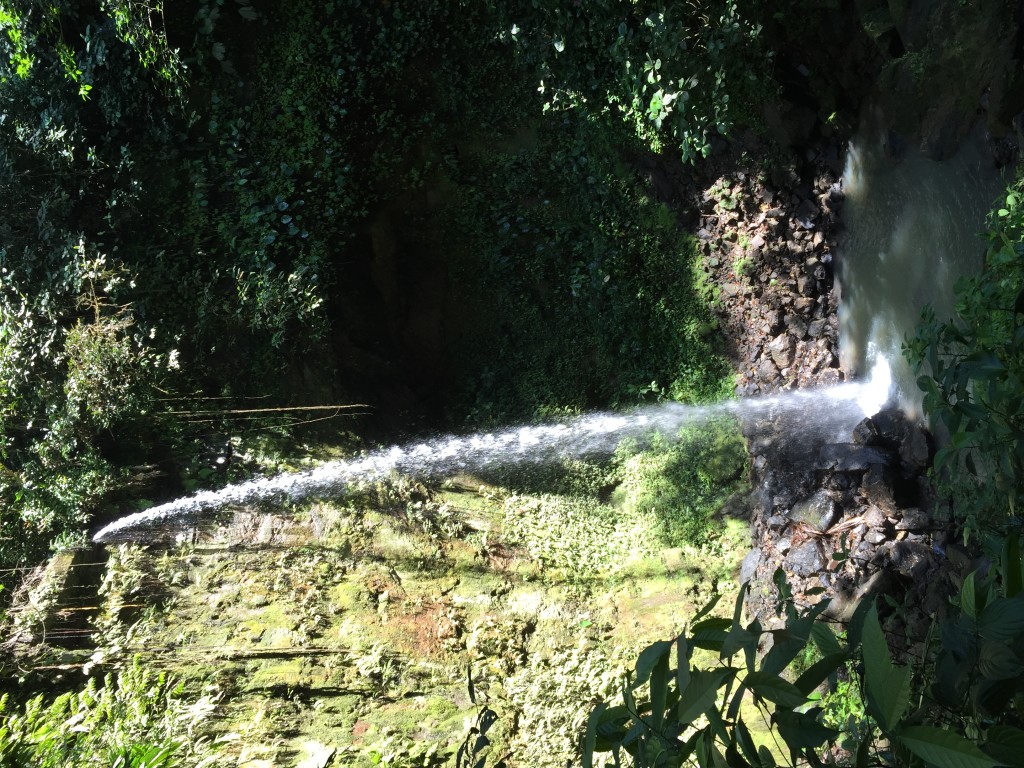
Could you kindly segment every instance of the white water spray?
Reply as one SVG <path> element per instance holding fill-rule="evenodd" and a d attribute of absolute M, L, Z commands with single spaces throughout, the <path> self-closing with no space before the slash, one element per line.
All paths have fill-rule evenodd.
<path fill-rule="evenodd" d="M 513 465 L 543 464 L 562 458 L 611 454 L 624 438 L 642 439 L 656 433 L 671 436 L 686 426 L 696 426 L 730 414 L 742 420 L 783 420 L 788 432 L 820 439 L 845 440 L 860 418 L 878 412 L 889 399 L 891 383 L 888 365 L 882 360 L 865 383 L 849 383 L 822 390 L 798 390 L 772 396 L 732 401 L 706 406 L 688 406 L 670 402 L 622 414 L 596 413 L 564 423 L 520 427 L 498 432 L 444 437 L 400 447 L 391 447 L 351 460 L 330 462 L 309 471 L 259 479 L 200 493 L 121 518 L 98 531 L 93 538 L 98 543 L 139 538 L 147 530 L 187 524 L 201 514 L 227 506 L 303 500 L 309 497 L 335 497 L 343 495 L 351 483 L 377 479 L 393 473 L 422 477 L 435 477 Z"/>
<path fill-rule="evenodd" d="M 992 164 L 983 132 L 977 131 L 967 138 L 955 156 L 942 162 L 930 160 L 910 149 L 898 158 L 885 151 L 886 132 L 867 129 L 849 147 L 843 181 L 846 200 L 842 211 L 846 232 L 838 269 L 840 349 L 843 370 L 855 373 L 868 370 L 883 356 L 891 362 L 895 401 L 912 417 L 920 415 L 922 395 L 916 383 L 917 377 L 900 351 L 906 338 L 913 335 L 923 306 L 930 304 L 940 320 L 954 315 L 954 285 L 959 278 L 979 271 L 985 244 L 976 234 L 985 229 L 985 216 L 1005 184 Z"/>

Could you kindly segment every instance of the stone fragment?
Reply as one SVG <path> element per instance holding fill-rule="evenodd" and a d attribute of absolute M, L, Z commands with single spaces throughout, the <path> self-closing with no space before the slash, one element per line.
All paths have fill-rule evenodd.
<path fill-rule="evenodd" d="M 776 379 L 779 375 L 778 371 L 773 363 L 771 358 L 767 357 L 763 357 L 758 367 L 757 374 L 759 380 L 770 383 Z"/>
<path fill-rule="evenodd" d="M 813 229 L 815 225 L 815 220 L 819 213 L 817 206 L 809 200 L 804 200 L 797 209 L 794 215 L 794 220 L 802 227 L 807 230 Z"/>
<path fill-rule="evenodd" d="M 798 316 L 792 315 L 786 318 L 785 323 L 791 336 L 798 340 L 802 340 L 807 335 L 808 327 L 808 323 Z"/>
<path fill-rule="evenodd" d="M 855 426 L 852 435 L 853 442 L 860 445 L 872 445 L 878 440 L 878 430 L 873 421 L 870 417 L 866 417 Z"/>
<path fill-rule="evenodd" d="M 906 436 L 900 444 L 900 456 L 902 461 L 914 470 L 920 470 L 928 467 L 931 454 L 928 437 L 925 431 L 917 424 L 910 424 Z"/>
<path fill-rule="evenodd" d="M 747 553 L 742 562 L 740 569 L 740 584 L 746 583 L 752 580 L 756 574 L 756 570 L 762 559 L 762 553 L 760 549 L 752 549 Z"/>
<path fill-rule="evenodd" d="M 868 531 L 863 540 L 872 545 L 877 545 L 883 543 L 887 538 L 885 534 L 878 530 L 872 530 Z"/>
<path fill-rule="evenodd" d="M 931 565 L 933 556 L 930 548 L 923 544 L 915 542 L 905 541 L 897 544 L 892 551 L 892 562 L 897 571 L 903 576 L 912 580 L 916 580 L 923 577 Z"/>
<path fill-rule="evenodd" d="M 795 348 L 795 340 L 787 334 L 780 334 L 768 344 L 766 348 L 775 364 L 780 369 L 788 367 L 792 364 Z"/>
<path fill-rule="evenodd" d="M 869 504 L 880 508 L 887 513 L 893 513 L 896 508 L 893 489 L 893 475 L 891 470 L 888 466 L 880 464 L 874 464 L 868 470 L 863 477 L 860 489 L 861 493 Z"/>
<path fill-rule="evenodd" d="M 888 523 L 885 514 L 876 506 L 871 506 L 866 509 L 862 516 L 865 522 L 869 527 L 877 529 L 883 528 Z"/>
<path fill-rule="evenodd" d="M 918 508 L 909 508 L 902 510 L 902 518 L 895 525 L 896 530 L 901 531 L 924 531 L 931 528 L 932 522 L 930 515 L 924 511 Z"/>
<path fill-rule="evenodd" d="M 831 527 L 836 518 L 837 512 L 835 501 L 825 490 L 820 490 L 812 496 L 794 505 L 791 511 L 791 519 L 805 524 L 819 531 L 824 531 Z"/>
<path fill-rule="evenodd" d="M 826 445 L 821 448 L 815 468 L 821 470 L 831 469 L 839 472 L 866 471 L 873 465 L 889 465 L 894 459 L 892 452 L 878 447 L 839 443 Z"/>
<path fill-rule="evenodd" d="M 820 545 L 816 540 L 810 540 L 792 549 L 786 557 L 785 564 L 788 570 L 798 576 L 807 577 L 815 575 L 824 569 L 825 561 Z"/>
<path fill-rule="evenodd" d="M 816 339 L 820 337 L 824 334 L 826 326 L 826 321 L 820 318 L 809 323 L 807 327 L 807 334 L 812 338 Z"/>

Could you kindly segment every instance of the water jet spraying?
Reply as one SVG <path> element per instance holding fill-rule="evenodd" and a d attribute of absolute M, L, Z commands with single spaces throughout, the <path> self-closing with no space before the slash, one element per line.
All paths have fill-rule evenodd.
<path fill-rule="evenodd" d="M 460 472 L 479 471 L 499 466 L 543 464 L 563 458 L 610 455 L 624 438 L 643 440 L 657 433 L 670 436 L 686 426 L 696 426 L 730 414 L 742 421 L 771 419 L 783 422 L 790 433 L 809 439 L 842 439 L 859 420 L 878 411 L 888 399 L 891 382 L 887 365 L 880 364 L 866 382 L 844 384 L 821 390 L 795 390 L 775 395 L 697 406 L 667 403 L 620 414 L 592 413 L 567 422 L 512 428 L 503 431 L 446 437 L 379 450 L 351 460 L 329 462 L 305 472 L 262 478 L 203 492 L 121 518 L 98 531 L 92 539 L 98 543 L 137 539 L 150 529 L 186 525 L 202 514 L 227 506 L 289 501 L 296 502 L 309 497 L 343 496 L 350 484 L 383 478 L 394 472 L 416 477 L 440 477 Z"/>

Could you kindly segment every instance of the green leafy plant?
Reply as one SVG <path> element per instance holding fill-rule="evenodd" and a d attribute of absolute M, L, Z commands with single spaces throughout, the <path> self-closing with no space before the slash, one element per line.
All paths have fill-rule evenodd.
<path fill-rule="evenodd" d="M 843 638 L 821 619 L 828 601 L 799 610 L 786 599 L 784 627 L 767 633 L 759 622 L 741 623 L 744 590 L 740 592 L 732 620 L 709 615 L 716 600 L 697 613 L 687 632 L 672 640 L 655 643 L 642 652 L 624 685 L 621 705 L 599 704 L 591 714 L 582 743 L 583 765 L 589 768 L 599 752 L 610 752 L 617 766 L 627 754 L 636 766 L 680 766 L 694 760 L 699 766 L 728 765 L 767 768 L 782 764 L 821 764 L 825 754 L 847 753 L 856 765 L 929 765 L 941 768 L 987 767 L 1019 764 L 1013 747 L 1024 737 L 1016 698 L 1024 692 L 1024 595 L 1020 542 L 1015 537 L 999 558 L 1001 578 L 982 579 L 972 572 L 965 580 L 954 612 L 937 627 L 938 643 L 919 637 L 918 658 L 904 645 L 902 664 L 892 652 L 872 600 L 860 603 Z M 849 687 L 841 687 L 836 674 L 853 664 L 864 709 L 848 701 L 846 714 L 857 719 L 856 729 L 837 723 L 834 704 L 822 705 L 819 690 L 826 687 L 825 701 L 851 697 Z M 756 744 L 745 718 L 748 698 L 770 726 L 777 748 Z M 795 677 L 787 676 L 813 642 L 821 657 Z M 781 595 L 788 596 L 788 586 L 779 572 L 775 576 Z M 758 652 L 766 636 L 772 640 L 765 655 Z"/>
<path fill-rule="evenodd" d="M 609 113 L 617 116 L 654 150 L 664 148 L 679 152 L 689 162 L 709 154 L 712 136 L 728 134 L 739 104 L 757 100 L 757 87 L 770 54 L 761 43 L 759 26 L 732 0 L 685 5 L 645 1 L 628 6 L 603 0 L 574 7 L 546 0 L 532 3 L 495 3 L 505 16 L 505 37 L 514 41 L 523 57 L 537 65 L 546 110 L 572 109 L 597 116 Z"/>
<path fill-rule="evenodd" d="M 909 340 L 905 351 L 920 375 L 918 383 L 924 393 L 924 409 L 946 436 L 934 460 L 934 474 L 940 491 L 952 501 L 953 513 L 964 522 L 965 536 L 990 530 L 999 531 L 1012 522 L 1024 498 L 1024 401 L 1020 398 L 1024 387 L 1024 228 L 1024 181 L 1007 192 L 1004 202 L 990 217 L 985 269 L 980 275 L 960 282 L 956 288 L 956 319 L 939 321 L 932 310 L 926 308 L 914 339 Z"/>
<path fill-rule="evenodd" d="M 39 695 L 16 709 L 7 694 L 0 698 L 0 765 L 4 768 L 63 768 L 70 765 L 121 768 L 174 768 L 188 759 L 193 765 L 212 753 L 212 743 L 201 735 L 201 724 L 215 707 L 217 698 L 208 695 L 189 703 L 183 686 L 146 668 L 137 660 L 117 675 L 108 675 L 100 686 L 94 677 L 80 691 L 63 694 L 49 702 Z"/>

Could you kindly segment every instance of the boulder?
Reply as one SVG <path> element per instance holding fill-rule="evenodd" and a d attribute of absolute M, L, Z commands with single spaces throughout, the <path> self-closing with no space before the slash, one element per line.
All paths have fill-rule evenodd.
<path fill-rule="evenodd" d="M 878 431 L 874 422 L 870 417 L 866 417 L 855 426 L 852 435 L 853 442 L 860 445 L 873 445 L 878 439 Z"/>
<path fill-rule="evenodd" d="M 789 334 L 781 334 L 766 345 L 766 350 L 770 355 L 772 360 L 779 369 L 786 368 L 792 364 L 795 350 L 795 341 Z"/>
<path fill-rule="evenodd" d="M 820 490 L 809 498 L 802 501 L 793 506 L 790 516 L 792 520 L 803 523 L 819 531 L 825 531 L 833 525 L 837 515 L 836 503 L 825 490 Z"/>
<path fill-rule="evenodd" d="M 895 527 L 897 531 L 925 531 L 931 529 L 932 525 L 932 518 L 924 511 L 917 508 L 909 508 L 902 510 L 901 519 L 896 523 Z"/>
<path fill-rule="evenodd" d="M 815 468 L 819 470 L 833 470 L 839 472 L 868 471 L 873 465 L 890 465 L 895 458 L 893 452 L 879 447 L 859 445 L 852 443 L 827 444 L 821 448 Z"/>
<path fill-rule="evenodd" d="M 790 550 L 785 560 L 785 564 L 788 570 L 795 575 L 803 577 L 808 577 L 816 575 L 825 568 L 825 559 L 820 546 L 816 540 L 810 540 Z"/>
<path fill-rule="evenodd" d="M 931 457 L 931 450 L 927 434 L 923 428 L 916 424 L 910 424 L 905 436 L 900 445 L 899 451 L 901 460 L 909 467 L 915 471 L 927 468 Z"/>
<path fill-rule="evenodd" d="M 758 547 L 749 551 L 743 560 L 740 569 L 740 583 L 743 584 L 751 581 L 756 574 L 756 570 L 762 559 L 762 552 Z"/>

